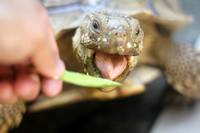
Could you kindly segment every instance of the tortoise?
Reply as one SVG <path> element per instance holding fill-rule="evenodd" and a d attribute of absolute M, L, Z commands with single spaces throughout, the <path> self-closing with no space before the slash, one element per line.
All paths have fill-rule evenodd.
<path fill-rule="evenodd" d="M 170 37 L 174 32 L 186 24 L 191 21 L 191 17 L 183 14 L 179 8 L 178 1 L 173 1 L 167 0 L 168 4 L 161 0 L 152 1 L 148 0 L 143 0 L 139 1 L 135 0 L 125 0 L 122 5 L 121 0 L 108 1 L 104 0 L 88 1 L 69 1 L 65 0 L 61 1 L 55 1 L 41 0 L 48 9 L 50 21 L 54 29 L 56 35 L 61 57 L 66 62 L 66 69 L 80 72 L 84 72 L 93 76 L 102 77 L 117 81 L 123 81 L 124 87 L 117 88 L 93 89 L 83 88 L 65 84 L 63 92 L 57 97 L 49 99 L 42 96 L 29 107 L 30 111 L 35 111 L 64 104 L 68 104 L 85 100 L 93 100 L 91 99 L 105 100 L 134 95 L 144 92 L 146 83 L 150 82 L 159 75 L 161 70 L 165 73 L 166 79 L 176 90 L 185 96 L 196 99 L 200 97 L 200 87 L 199 65 L 200 67 L 199 53 L 190 45 L 185 45 L 174 42 Z M 24 111 L 24 107 L 23 102 L 19 101 L 19 103 L 12 105 L 1 105 L 0 112 L 2 132 L 6 132 L 10 128 L 18 125 Z M 154 65 L 156 69 L 149 68 L 147 65 Z M 20 104 L 20 109 L 18 104 Z"/>

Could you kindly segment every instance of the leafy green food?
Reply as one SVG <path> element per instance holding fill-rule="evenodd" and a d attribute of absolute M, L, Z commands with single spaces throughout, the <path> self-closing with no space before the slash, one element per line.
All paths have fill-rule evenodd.
<path fill-rule="evenodd" d="M 97 78 L 92 76 L 87 75 L 75 72 L 67 71 L 65 71 L 63 75 L 60 77 L 60 81 L 61 80 L 68 83 L 74 84 L 79 86 L 88 87 L 93 87 L 97 88 L 110 87 L 121 86 L 121 84 L 120 83 L 105 79 L 101 78 Z"/>

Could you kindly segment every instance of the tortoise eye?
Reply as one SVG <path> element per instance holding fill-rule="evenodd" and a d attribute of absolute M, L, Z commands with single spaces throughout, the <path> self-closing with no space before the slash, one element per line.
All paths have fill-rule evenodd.
<path fill-rule="evenodd" d="M 97 20 L 93 20 L 92 24 L 92 28 L 95 32 L 99 32 L 100 30 L 100 26 Z"/>

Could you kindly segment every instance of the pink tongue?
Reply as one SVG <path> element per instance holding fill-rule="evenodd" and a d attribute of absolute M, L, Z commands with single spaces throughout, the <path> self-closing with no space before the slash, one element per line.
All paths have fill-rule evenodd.
<path fill-rule="evenodd" d="M 96 52 L 95 57 L 95 62 L 97 67 L 100 71 L 103 77 L 109 79 L 113 80 L 114 79 L 120 75 L 122 74 L 125 69 L 127 65 L 127 61 L 125 57 L 126 56 L 110 54 L 100 52 Z"/>

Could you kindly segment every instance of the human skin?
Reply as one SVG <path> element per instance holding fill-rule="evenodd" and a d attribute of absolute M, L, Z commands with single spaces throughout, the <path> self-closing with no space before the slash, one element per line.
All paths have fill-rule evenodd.
<path fill-rule="evenodd" d="M 38 1 L 32 0 L 8 0 L 2 0 L 0 4 L 0 70 L 0 103 L 13 103 L 20 99 L 27 101 L 34 100 L 39 94 L 41 90 L 44 94 L 48 96 L 54 96 L 58 94 L 61 90 L 62 86 L 62 82 L 57 80 L 59 76 L 63 73 L 64 69 L 63 63 L 60 59 L 56 43 L 53 32 L 49 23 L 47 14 L 45 10 Z"/>

